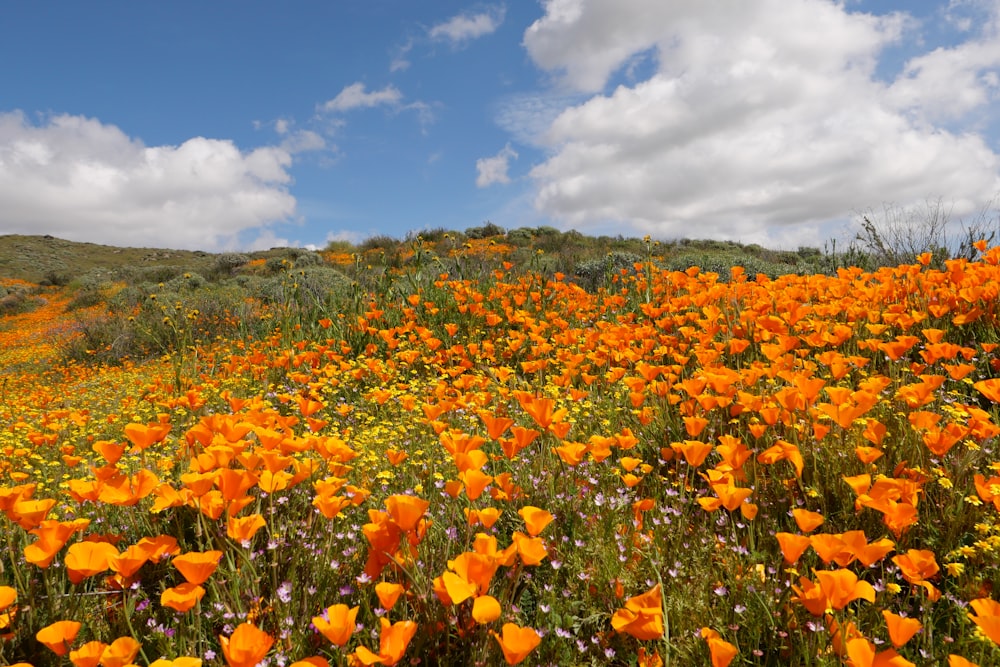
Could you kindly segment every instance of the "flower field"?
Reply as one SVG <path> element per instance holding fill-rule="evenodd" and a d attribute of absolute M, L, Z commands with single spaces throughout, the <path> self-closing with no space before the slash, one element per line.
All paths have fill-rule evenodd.
<path fill-rule="evenodd" d="M 0 663 L 93 666 L 482 665 L 993 665 L 1000 664 L 1000 251 L 979 244 L 977 261 L 949 260 L 938 270 L 926 255 L 898 268 L 769 278 L 658 269 L 651 257 L 588 291 L 566 276 L 504 261 L 502 248 L 476 255 L 476 270 L 458 276 L 411 264 L 392 271 L 384 290 L 354 289 L 342 298 L 293 309 L 261 304 L 250 310 L 274 328 L 267 336 L 199 341 L 184 334 L 200 315 L 165 306 L 164 319 L 182 344 L 160 358 L 103 365 L 66 361 L 58 352 L 101 307 L 68 312 L 68 288 L 42 288 L 39 308 L 0 319 L 0 540 Z"/>

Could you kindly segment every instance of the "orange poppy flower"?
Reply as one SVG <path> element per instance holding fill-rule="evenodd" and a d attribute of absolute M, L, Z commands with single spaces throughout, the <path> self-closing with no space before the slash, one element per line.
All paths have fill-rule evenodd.
<path fill-rule="evenodd" d="M 545 529 L 554 518 L 552 514 L 545 510 L 532 506 L 524 506 L 517 512 L 525 522 L 527 532 L 530 536 L 535 537 Z"/>
<path fill-rule="evenodd" d="M 480 471 L 489 460 L 489 455 L 480 449 L 475 449 L 468 451 L 457 451 L 452 453 L 456 467 L 460 473 L 472 470 Z"/>
<path fill-rule="evenodd" d="M 508 417 L 503 417 L 497 416 L 485 410 L 481 410 L 477 414 L 483 422 L 487 429 L 487 433 L 490 439 L 497 440 L 511 427 L 515 424 L 514 420 Z"/>
<path fill-rule="evenodd" d="M 499 566 L 498 558 L 493 554 L 488 554 L 473 552 L 464 552 L 447 563 L 454 573 L 453 579 L 448 571 L 443 576 L 447 589 L 455 604 L 460 604 L 463 600 L 473 596 L 486 594 L 489 589 L 491 581 Z"/>
<path fill-rule="evenodd" d="M 215 571 L 223 554 L 221 551 L 212 550 L 205 552 L 190 552 L 174 557 L 171 562 L 181 573 L 189 584 L 199 585 L 205 582 Z"/>
<path fill-rule="evenodd" d="M 513 394 L 523 409 L 529 414 L 538 426 L 544 430 L 549 428 L 553 423 L 561 422 L 569 411 L 564 408 L 555 411 L 555 400 L 550 398 L 542 397 L 523 391 L 518 391 Z"/>
<path fill-rule="evenodd" d="M 168 508 L 180 506 L 190 502 L 194 496 L 190 490 L 186 488 L 178 491 L 169 484 L 164 482 L 155 487 L 151 492 L 155 499 L 150 512 L 156 513 L 161 512 Z"/>
<path fill-rule="evenodd" d="M 872 463 L 883 456 L 883 452 L 879 449 L 875 447 L 863 446 L 857 446 L 855 449 L 855 454 L 859 461 L 866 465 Z"/>
<path fill-rule="evenodd" d="M 512 438 L 500 438 L 499 441 L 504 454 L 508 459 L 512 459 L 522 450 L 529 446 L 535 439 L 541 435 L 540 431 L 520 426 L 515 426 L 511 428 Z"/>
<path fill-rule="evenodd" d="M 74 532 L 83 531 L 89 524 L 89 520 L 81 520 L 66 522 L 51 520 L 44 520 L 36 527 L 29 531 L 38 536 L 38 540 L 24 548 L 25 560 L 43 569 L 49 567 L 56 554 L 66 543 Z"/>
<path fill-rule="evenodd" d="M 136 452 L 144 450 L 161 441 L 168 435 L 171 429 L 171 425 L 158 423 L 148 424 L 130 423 L 124 427 L 124 432 L 129 441 L 133 444 L 133 451 Z"/>
<path fill-rule="evenodd" d="M 518 626 L 512 623 L 505 623 L 501 630 L 501 634 L 491 633 L 500 646 L 507 664 L 516 665 L 523 661 L 541 642 L 541 638 L 533 628 Z"/>
<path fill-rule="evenodd" d="M 7 512 L 8 517 L 22 528 L 26 530 L 30 530 L 40 525 L 51 509 L 56 503 L 56 499 L 50 499 L 32 500 L 19 500 L 13 503 L 12 507 Z"/>
<path fill-rule="evenodd" d="M 104 649 L 101 659 L 101 663 L 102 667 L 125 667 L 133 662 L 134 659 L 138 654 L 142 644 L 130 637 L 126 636 L 117 639 Z"/>
<path fill-rule="evenodd" d="M 559 446 L 551 448 L 567 466 L 574 467 L 580 464 L 589 449 L 588 445 L 584 443 L 572 441 L 563 441 Z"/>
<path fill-rule="evenodd" d="M 916 665 L 902 657 L 892 648 L 876 653 L 874 644 L 864 637 L 857 637 L 846 641 L 846 650 L 850 667 L 916 667 Z"/>
<path fill-rule="evenodd" d="M 810 545 L 810 537 L 784 532 L 779 532 L 774 535 L 779 543 L 782 553 L 784 561 L 789 564 L 794 564 L 801 556 Z"/>
<path fill-rule="evenodd" d="M 169 555 L 177 555 L 180 551 L 176 538 L 168 535 L 161 535 L 154 537 L 147 537 L 140 540 L 135 546 L 145 551 L 150 561 L 156 562 Z"/>
<path fill-rule="evenodd" d="M 799 582 L 799 586 L 792 586 L 793 591 L 797 594 L 791 599 L 800 603 L 811 614 L 818 617 L 823 615 L 828 606 L 826 597 L 823 592 L 822 588 L 806 577 L 800 577 Z"/>
<path fill-rule="evenodd" d="M 836 610 L 842 609 L 851 602 L 857 599 L 863 599 L 874 604 L 875 598 L 875 592 L 871 584 L 864 581 L 860 581 L 852 571 L 845 569 L 816 571 L 815 575 L 830 606 Z"/>
<path fill-rule="evenodd" d="M 927 590 L 929 599 L 935 602 L 940 596 L 940 592 L 927 580 L 935 576 L 939 571 L 934 552 L 927 550 L 910 549 L 906 553 L 895 556 L 891 559 L 900 569 L 905 580 L 911 584 L 921 586 Z"/>
<path fill-rule="evenodd" d="M 735 478 L 731 473 L 721 472 L 711 468 L 704 476 L 709 480 L 709 484 L 718 497 L 717 499 L 709 498 L 698 498 L 698 502 L 708 511 L 714 511 L 720 507 L 724 507 L 729 511 L 734 511 L 746 502 L 752 493 L 752 489 L 745 487 L 738 487 L 735 483 Z"/>
<path fill-rule="evenodd" d="M 330 667 L 329 662 L 324 658 L 318 656 L 314 656 L 295 661 L 288 667 Z"/>
<path fill-rule="evenodd" d="M 410 642 L 418 629 L 418 625 L 412 621 L 400 621 L 392 624 L 384 617 L 379 619 L 381 624 L 380 651 L 377 655 L 362 645 L 356 650 L 355 655 L 364 665 L 372 665 L 378 663 L 389 666 L 394 665 L 402 658 Z"/>
<path fill-rule="evenodd" d="M 392 448 L 386 449 L 386 456 L 392 466 L 397 466 L 404 462 L 409 456 L 405 450 L 399 450 Z"/>
<path fill-rule="evenodd" d="M 498 520 L 502 513 L 502 510 L 491 507 L 478 510 L 464 508 L 469 526 L 473 526 L 477 524 L 482 524 L 485 528 L 490 529 Z"/>
<path fill-rule="evenodd" d="M 732 661 L 739 653 L 738 649 L 730 643 L 722 639 L 719 633 L 706 627 L 701 629 L 701 635 L 706 641 L 709 648 L 712 667 L 728 667 Z"/>
<path fill-rule="evenodd" d="M 712 444 L 699 441 L 689 440 L 669 444 L 671 448 L 682 455 L 687 463 L 693 467 L 698 467 L 703 463 L 714 447 Z"/>
<path fill-rule="evenodd" d="M 876 447 L 880 447 L 888 428 L 882 423 L 877 420 L 868 418 L 867 421 L 864 432 L 862 433 L 863 437 L 872 443 Z"/>
<path fill-rule="evenodd" d="M 161 594 L 161 605 L 182 613 L 186 612 L 195 606 L 205 594 L 205 589 L 199 585 L 186 582 L 177 586 L 165 589 Z"/>
<path fill-rule="evenodd" d="M 541 537 L 529 537 L 518 531 L 515 531 L 512 536 L 512 540 L 523 563 L 530 566 L 539 564 L 547 555 L 547 550 Z"/>
<path fill-rule="evenodd" d="M 69 659 L 75 667 L 97 667 L 101 664 L 103 654 L 108 645 L 103 642 L 97 641 L 92 641 L 84 644 L 78 648 L 69 652 Z"/>
<path fill-rule="evenodd" d="M 247 491 L 258 483 L 259 479 L 257 475 L 247 470 L 236 470 L 224 468 L 215 475 L 214 482 L 222 494 L 223 498 L 228 501 L 234 501 L 245 497 Z"/>
<path fill-rule="evenodd" d="M 483 595 L 476 598 L 473 603 L 472 616 L 475 621 L 479 624 L 487 624 L 499 618 L 502 612 L 499 602 L 493 597 L 489 595 Z"/>
<path fill-rule="evenodd" d="M 996 644 L 1000 645 L 1000 603 L 989 598 L 982 598 L 973 600 L 969 603 L 975 613 L 969 615 L 969 619 L 973 621 L 979 628 L 983 634 Z"/>
<path fill-rule="evenodd" d="M 637 667 L 663 667 L 663 661 L 658 652 L 655 650 L 650 653 L 647 652 L 646 647 L 639 647 L 637 658 Z"/>
<path fill-rule="evenodd" d="M 980 381 L 973 384 L 976 389 L 993 402 L 1000 404 L 1000 378 L 992 378 L 986 380 Z"/>
<path fill-rule="evenodd" d="M 247 622 L 238 626 L 230 637 L 220 635 L 219 639 L 224 656 L 229 667 L 254 667 L 266 656 L 275 640 L 267 633 Z"/>
<path fill-rule="evenodd" d="M 922 625 L 919 620 L 900 616 L 888 610 L 883 610 L 882 613 L 886 623 L 890 640 L 895 647 L 899 648 L 905 644 L 918 632 L 922 629 Z"/>
<path fill-rule="evenodd" d="M 649 640 L 660 639 L 664 632 L 664 619 L 662 605 L 662 597 L 660 585 L 658 584 L 644 594 L 627 599 L 625 607 L 616 611 L 612 618 L 612 626 L 616 631 L 628 634 L 640 640 Z"/>
<path fill-rule="evenodd" d="M 820 533 L 809 537 L 810 543 L 816 553 L 825 564 L 835 562 L 842 567 L 848 565 L 853 559 L 853 555 L 847 547 L 841 535 L 835 534 Z"/>
<path fill-rule="evenodd" d="M 110 560 L 119 555 L 118 550 L 111 544 L 104 542 L 92 542 L 87 541 L 75 543 L 69 547 L 65 559 L 65 564 L 70 581 L 74 584 L 79 584 L 86 578 L 100 573 L 110 569 Z"/>
<path fill-rule="evenodd" d="M 95 452 L 99 453 L 109 464 L 113 465 L 118 462 L 124 453 L 126 445 L 104 440 L 101 440 L 93 443 L 92 448 Z"/>
<path fill-rule="evenodd" d="M 7 586 L 0 586 L 0 611 L 5 610 L 11 606 L 17 600 L 17 591 L 13 587 Z"/>
<path fill-rule="evenodd" d="M 826 619 L 831 640 L 832 647 L 836 655 L 842 658 L 847 655 L 847 649 L 846 642 L 854 638 L 862 636 L 857 628 L 855 623 L 849 621 L 843 624 L 837 621 L 833 614 L 827 614 Z"/>
<path fill-rule="evenodd" d="M 65 655 L 70 651 L 70 646 L 75 640 L 82 626 L 80 622 L 64 620 L 65 621 L 58 621 L 43 628 L 36 633 L 37 640 L 59 656 Z"/>
<path fill-rule="evenodd" d="M 248 542 L 252 539 L 256 532 L 265 526 L 266 522 L 261 514 L 252 514 L 245 517 L 229 517 L 227 524 L 227 536 L 238 542 Z"/>
<path fill-rule="evenodd" d="M 979 665 L 955 654 L 949 654 L 948 659 L 948 667 L 979 667 Z"/>
<path fill-rule="evenodd" d="M 400 527 L 395 523 L 387 512 L 369 509 L 370 522 L 362 526 L 362 532 L 370 545 L 365 571 L 370 577 L 377 577 L 385 566 L 392 560 L 392 555 L 398 551 L 402 535 Z"/>
<path fill-rule="evenodd" d="M 335 517 L 345 508 L 352 504 L 350 499 L 331 493 L 318 494 L 313 500 L 312 504 L 319 509 L 322 514 L 327 518 L 331 519 Z"/>
<path fill-rule="evenodd" d="M 880 561 L 891 551 L 895 548 L 895 543 L 886 537 L 869 543 L 863 530 L 856 530 L 843 532 L 840 536 L 844 543 L 846 548 L 856 560 L 866 567 Z"/>
<path fill-rule="evenodd" d="M 1000 510 L 1000 493 L 994 491 L 1000 489 L 1000 476 L 994 476 L 987 480 L 981 473 L 974 476 L 974 482 L 978 495 L 985 502 L 992 503 L 997 510 Z"/>
<path fill-rule="evenodd" d="M 334 644 L 338 646 L 344 646 L 350 639 L 356 627 L 356 617 L 360 607 L 349 608 L 344 604 L 338 604 L 326 608 L 326 619 L 322 616 L 313 617 L 312 622 L 319 632 Z"/>
<path fill-rule="evenodd" d="M 493 477 L 484 473 L 477 469 L 470 469 L 464 471 L 459 474 L 459 478 L 463 483 L 465 488 L 466 494 L 470 500 L 477 500 L 485 490 L 493 482 Z"/>
<path fill-rule="evenodd" d="M 797 477 L 801 477 L 804 466 L 804 460 L 797 446 L 792 443 L 782 440 L 778 440 L 776 444 L 759 454 L 757 458 L 758 462 L 765 464 L 773 464 L 782 460 L 786 460 L 793 465 Z"/>
<path fill-rule="evenodd" d="M 397 583 L 385 582 L 381 582 L 374 587 L 382 607 L 387 610 L 391 610 L 404 590 L 403 586 Z"/>
<path fill-rule="evenodd" d="M 130 577 L 136 573 L 149 559 L 147 551 L 137 545 L 132 545 L 124 551 L 113 557 L 109 561 L 109 569 L 126 578 Z"/>
<path fill-rule="evenodd" d="M 385 505 L 390 516 L 395 524 L 405 532 L 410 532 L 415 530 L 424 513 L 429 506 L 429 502 L 418 497 L 406 495 L 392 495 L 385 499 Z"/>
<path fill-rule="evenodd" d="M 456 604 L 460 604 L 466 600 L 474 597 L 477 592 L 477 585 L 450 571 L 447 571 L 433 580 L 433 586 L 435 594 L 442 604 L 449 605 Z"/>
<path fill-rule="evenodd" d="M 800 530 L 805 533 L 811 532 L 823 524 L 825 520 L 822 514 L 803 509 L 793 509 L 792 514 L 795 521 Z"/>

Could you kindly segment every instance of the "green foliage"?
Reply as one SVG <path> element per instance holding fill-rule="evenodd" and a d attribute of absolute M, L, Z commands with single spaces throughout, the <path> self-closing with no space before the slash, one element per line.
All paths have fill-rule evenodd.
<path fill-rule="evenodd" d="M 503 236 L 507 233 L 503 228 L 487 220 L 482 226 L 470 227 L 465 230 L 465 237 L 472 239 L 478 239 L 489 238 L 499 236 Z"/>
<path fill-rule="evenodd" d="M 211 274 L 217 277 L 232 275 L 236 269 L 250 261 L 250 257 L 241 253 L 224 253 L 216 256 L 212 269 Z"/>
<path fill-rule="evenodd" d="M 40 305 L 41 299 L 30 290 L 20 285 L 16 285 L 11 287 L 0 287 L 0 314 L 5 315 L 28 312 Z"/>
<path fill-rule="evenodd" d="M 259 309 L 242 289 L 235 285 L 210 285 L 196 273 L 158 286 L 148 284 L 124 288 L 107 301 L 107 312 L 94 316 L 80 317 L 77 327 L 81 335 L 69 341 L 63 351 L 65 357 L 88 362 L 117 363 L 127 359 L 140 360 L 175 353 L 183 354 L 189 347 L 208 344 L 221 337 L 238 337 L 252 331 L 254 336 L 264 335 L 271 325 L 260 328 Z"/>
<path fill-rule="evenodd" d="M 267 304 L 285 306 L 301 306 L 311 308 L 327 304 L 332 300 L 335 300 L 350 290 L 351 282 L 343 273 L 328 266 L 313 265 L 300 268 L 296 266 L 290 267 L 286 271 L 264 279 L 244 282 L 249 294 Z"/>
<path fill-rule="evenodd" d="M 730 276 L 732 267 L 740 266 L 744 268 L 748 280 L 755 280 L 758 274 L 772 278 L 785 274 L 811 272 L 811 267 L 801 267 L 797 265 L 767 261 L 748 253 L 735 253 L 730 251 L 717 253 L 695 252 L 684 252 L 668 257 L 665 261 L 665 268 L 678 271 L 685 271 L 692 267 L 698 267 L 704 272 L 717 273 L 722 280 L 728 280 Z"/>
<path fill-rule="evenodd" d="M 615 250 L 600 258 L 590 259 L 577 264 L 574 274 L 585 288 L 593 290 L 599 287 L 608 286 L 611 278 L 624 272 L 633 272 L 635 264 L 643 262 L 644 258 L 638 254 Z"/>

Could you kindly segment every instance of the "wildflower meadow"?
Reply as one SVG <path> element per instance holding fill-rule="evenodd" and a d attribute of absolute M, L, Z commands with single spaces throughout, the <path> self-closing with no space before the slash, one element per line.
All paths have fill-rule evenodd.
<path fill-rule="evenodd" d="M 975 258 L 938 261 L 924 254 L 901 266 L 770 276 L 743 268 L 671 270 L 658 260 L 656 247 L 587 283 L 547 266 L 543 252 L 516 262 L 501 238 L 458 245 L 448 254 L 417 241 L 394 265 L 370 266 L 360 253 L 327 252 L 309 266 L 273 263 L 272 299 L 227 297 L 187 275 L 176 286 L 123 299 L 130 287 L 110 281 L 82 307 L 76 287 L 25 285 L 36 305 L 0 317 L 0 664 L 123 667 L 398 665 L 805 665 L 986 667 L 1000 662 L 1000 248 L 977 242 Z M 88 336 L 116 302 L 124 329 L 107 340 Z M 154 353 L 108 358 L 125 334 L 147 341 Z M 248 283 L 262 261 L 235 266 Z M 344 276 L 327 294 L 315 280 Z"/>

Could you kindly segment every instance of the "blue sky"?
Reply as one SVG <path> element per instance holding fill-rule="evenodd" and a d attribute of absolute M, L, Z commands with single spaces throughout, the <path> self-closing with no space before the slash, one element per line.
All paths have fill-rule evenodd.
<path fill-rule="evenodd" d="M 941 198 L 957 217 L 974 215 L 1000 193 L 1000 126 L 996 114 L 1000 77 L 1000 0 L 939 2 L 788 0 L 669 2 L 662 0 L 562 0 L 472 3 L 371 0 L 276 2 L 181 2 L 5 3 L 0 25 L 0 142 L 0 233 L 30 233 L 119 245 L 222 249 L 309 245 L 440 227 L 462 230 L 489 220 L 507 228 L 548 225 L 595 234 L 653 235 L 658 238 L 727 238 L 779 247 L 816 244 L 841 233 L 862 210 L 921 205 Z"/>

